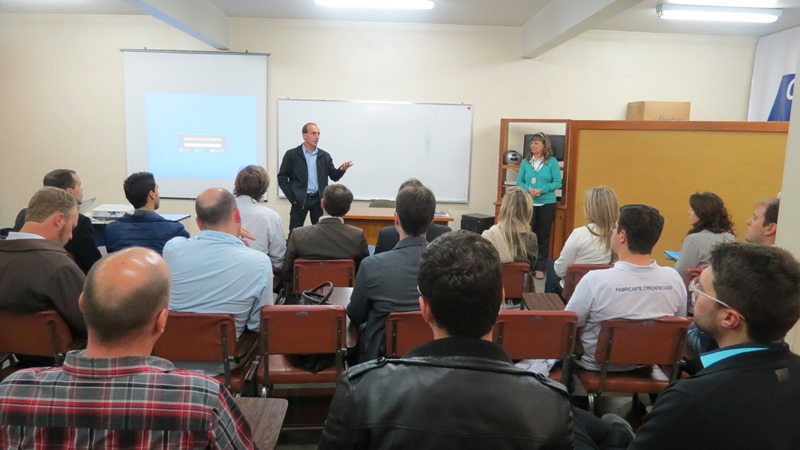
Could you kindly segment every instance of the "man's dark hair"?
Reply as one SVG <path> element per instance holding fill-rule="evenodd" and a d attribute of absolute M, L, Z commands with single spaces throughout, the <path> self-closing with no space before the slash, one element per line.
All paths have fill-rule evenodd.
<path fill-rule="evenodd" d="M 401 184 L 398 190 L 398 192 L 408 187 L 411 187 L 424 186 L 422 182 L 415 178 L 409 178 Z"/>
<path fill-rule="evenodd" d="M 56 169 L 46 174 L 43 179 L 43 186 L 60 188 L 64 190 L 74 188 L 76 184 L 76 178 L 75 180 L 76 173 L 74 170 L 66 169 Z"/>
<path fill-rule="evenodd" d="M 312 125 L 315 126 L 318 124 L 311 122 L 304 124 L 302 128 L 302 132 L 303 134 L 308 133 L 308 127 Z"/>
<path fill-rule="evenodd" d="M 425 300 L 430 306 L 433 318 L 438 326 L 444 329 L 452 336 L 479 338 L 491 331 L 499 312 L 503 299 L 502 268 L 497 250 L 490 242 L 478 234 L 464 230 L 446 233 L 429 244 L 422 255 L 418 281 L 419 289 Z"/>
<path fill-rule="evenodd" d="M 765 343 L 780 341 L 800 318 L 800 263 L 787 251 L 779 247 L 733 242 L 718 245 L 711 253 L 710 262 L 713 275 L 713 286 L 717 297 L 744 316 L 749 336 L 754 342 Z"/>
<path fill-rule="evenodd" d="M 97 273 L 103 265 L 103 259 L 92 267 L 87 276 L 84 289 L 83 315 L 87 325 L 100 342 L 107 343 L 112 343 L 120 341 L 130 336 L 147 325 L 157 311 L 168 306 L 170 287 L 170 279 L 168 274 L 158 274 L 146 283 L 142 283 L 138 289 L 132 289 L 123 296 L 116 298 L 111 297 L 120 291 L 98 286 Z"/>
<path fill-rule="evenodd" d="M 205 193 L 196 199 L 195 206 L 198 223 L 204 228 L 215 228 L 225 224 L 230 218 L 233 211 L 236 207 L 236 202 L 234 197 L 229 191 L 220 188 L 216 190 L 216 195 Z"/>
<path fill-rule="evenodd" d="M 333 184 L 325 187 L 323 199 L 325 211 L 330 215 L 336 217 L 343 217 L 350 209 L 353 198 L 352 192 L 345 186 L 341 184 Z"/>
<path fill-rule="evenodd" d="M 777 224 L 779 212 L 780 199 L 776 198 L 768 201 L 763 204 L 767 206 L 764 213 L 764 220 L 762 225 Z"/>
<path fill-rule="evenodd" d="M 248 165 L 239 171 L 235 180 L 233 195 L 237 196 L 246 195 L 257 201 L 263 197 L 269 187 L 270 181 L 269 177 L 266 171 L 263 167 L 255 165 Z"/>
<path fill-rule="evenodd" d="M 653 248 L 658 241 L 662 232 L 664 224 L 664 219 L 656 208 L 647 205 L 639 204 L 632 204 L 621 207 L 617 227 L 617 232 L 626 231 L 628 250 L 635 254 L 650 254 Z"/>
<path fill-rule="evenodd" d="M 436 202 L 434 194 L 427 188 L 421 184 L 417 186 L 409 186 L 400 190 L 396 197 L 396 210 L 398 214 L 401 226 L 405 233 L 411 236 L 419 236 L 424 235 L 432 222 L 434 217 Z"/>
<path fill-rule="evenodd" d="M 132 174 L 125 180 L 123 185 L 126 198 L 131 205 L 136 209 L 144 207 L 147 203 L 148 197 L 150 192 L 156 190 L 156 182 L 153 174 L 149 172 L 138 172 L 133 174 Z"/>

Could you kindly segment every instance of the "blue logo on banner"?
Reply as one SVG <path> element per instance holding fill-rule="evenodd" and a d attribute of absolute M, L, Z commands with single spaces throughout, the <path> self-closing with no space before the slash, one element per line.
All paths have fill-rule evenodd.
<path fill-rule="evenodd" d="M 781 82 L 776 95 L 775 100 L 767 120 L 770 121 L 789 121 L 790 118 L 793 94 L 793 90 L 795 82 L 795 74 L 787 74 L 782 77 Z"/>

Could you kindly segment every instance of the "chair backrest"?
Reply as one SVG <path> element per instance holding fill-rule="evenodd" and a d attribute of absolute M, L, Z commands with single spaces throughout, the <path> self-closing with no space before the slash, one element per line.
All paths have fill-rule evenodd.
<path fill-rule="evenodd" d="M 315 287 L 321 283 L 329 281 L 333 283 L 334 287 L 352 287 L 354 282 L 355 274 L 355 262 L 351 259 L 310 260 L 299 258 L 294 261 L 293 271 L 294 275 L 294 292 L 298 293 Z"/>
<path fill-rule="evenodd" d="M 687 330 L 690 322 L 686 318 L 667 316 L 655 319 L 640 320 L 618 319 L 607 320 L 602 323 L 595 354 L 596 361 L 601 364 L 652 365 L 663 365 L 676 367 L 683 354 Z"/>
<path fill-rule="evenodd" d="M 699 277 L 702 272 L 704 268 L 702 267 L 696 267 L 692 268 L 689 268 L 684 275 L 683 278 L 684 283 L 687 288 L 687 290 L 690 283 L 694 278 Z"/>
<path fill-rule="evenodd" d="M 505 298 L 507 299 L 511 298 L 515 299 L 522 298 L 522 293 L 528 291 L 528 281 L 531 268 L 528 262 L 515 262 L 513 263 L 506 263 L 502 264 L 503 268 L 503 285 L 505 292 Z"/>
<path fill-rule="evenodd" d="M 296 354 L 337 353 L 346 348 L 346 314 L 344 306 L 338 305 L 269 305 L 262 308 L 261 313 L 261 352 L 268 354 Z"/>
<path fill-rule="evenodd" d="M 412 349 L 422 344 L 433 340 L 433 332 L 429 325 L 424 320 L 420 311 L 411 311 L 407 312 L 396 312 L 390 313 L 386 320 L 385 327 L 386 357 L 402 357 Z"/>
<path fill-rule="evenodd" d="M 0 312 L 0 353 L 15 353 L 38 356 L 50 356 L 54 357 L 75 347 L 75 343 L 71 331 L 61 315 L 55 309 L 36 312 L 23 313 L 9 312 Z"/>
<path fill-rule="evenodd" d="M 564 301 L 568 301 L 573 293 L 575 288 L 584 275 L 590 271 L 600 269 L 605 269 L 613 267 L 613 264 L 572 264 L 567 267 L 567 272 L 564 279 L 564 287 L 561 295 Z"/>
<path fill-rule="evenodd" d="M 501 310 L 493 329 L 493 340 L 504 348 L 512 359 L 564 359 L 573 353 L 576 338 L 577 314 L 572 311 L 539 311 L 517 310 Z"/>
<path fill-rule="evenodd" d="M 230 356 L 234 355 L 237 342 L 235 325 L 233 315 L 229 314 L 195 313 L 170 311 L 165 330 L 154 346 L 152 354 L 173 361 L 196 362 L 216 362 L 221 363 Z"/>

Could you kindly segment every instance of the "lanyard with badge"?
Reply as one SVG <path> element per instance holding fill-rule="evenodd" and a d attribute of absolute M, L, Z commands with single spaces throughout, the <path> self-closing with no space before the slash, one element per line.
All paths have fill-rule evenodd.
<path fill-rule="evenodd" d="M 536 184 L 538 172 L 542 169 L 544 162 L 543 158 L 542 160 L 533 160 L 532 166 L 533 170 L 533 176 L 531 180 L 531 184 Z M 538 163 L 538 168 L 537 165 L 537 161 Z"/>

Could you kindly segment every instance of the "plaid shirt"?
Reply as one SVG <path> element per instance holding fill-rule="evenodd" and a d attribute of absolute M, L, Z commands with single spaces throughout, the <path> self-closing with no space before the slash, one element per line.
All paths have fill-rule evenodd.
<path fill-rule="evenodd" d="M 63 368 L 34 368 L 16 372 L 0 383 L 0 448 L 21 448 L 194 449 L 199 448 L 222 449 L 254 449 L 250 427 L 228 391 L 216 381 L 200 373 L 175 369 L 169 361 L 152 356 L 97 359 L 83 357 L 83 351 L 68 352 Z"/>

